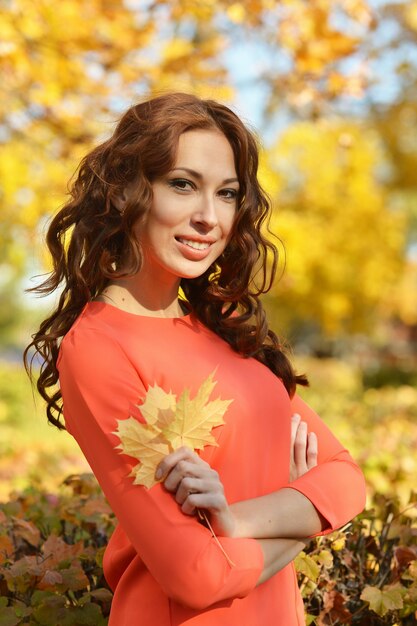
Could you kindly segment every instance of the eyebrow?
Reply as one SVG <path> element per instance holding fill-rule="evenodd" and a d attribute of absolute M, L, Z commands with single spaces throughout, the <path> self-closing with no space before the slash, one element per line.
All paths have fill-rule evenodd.
<path fill-rule="evenodd" d="M 200 173 L 192 169 L 185 167 L 178 166 L 178 167 L 173 168 L 172 172 L 173 171 L 177 171 L 179 170 L 184 171 L 196 178 L 200 180 L 203 179 L 203 175 Z M 239 182 L 238 178 L 234 177 L 232 178 L 223 179 L 222 184 L 229 184 L 235 182 Z"/>

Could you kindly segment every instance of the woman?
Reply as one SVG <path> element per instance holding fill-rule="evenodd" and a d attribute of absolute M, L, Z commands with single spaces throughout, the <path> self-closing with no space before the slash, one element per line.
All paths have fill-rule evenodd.
<path fill-rule="evenodd" d="M 304 624 L 303 607 L 292 562 L 309 537 L 341 527 L 363 508 L 364 482 L 359 468 L 318 417 L 295 394 L 296 384 L 306 384 L 305 378 L 295 374 L 274 333 L 270 331 L 258 296 L 269 289 L 275 272 L 276 252 L 260 231 L 269 213 L 269 203 L 257 180 L 258 150 L 253 136 L 234 113 L 221 104 L 181 93 L 161 96 L 132 107 L 122 117 L 112 137 L 85 157 L 70 191 L 71 198 L 50 224 L 47 240 L 55 270 L 40 289 L 47 294 L 64 285 L 56 310 L 41 326 L 29 348 L 35 347 L 45 361 L 37 385 L 46 401 L 49 421 L 61 428 L 62 401 L 66 429 L 77 439 L 119 521 L 106 552 L 103 569 L 114 594 L 109 626 L 219 625 L 260 626 Z M 134 483 L 131 473 L 139 461 L 121 452 L 117 426 L 132 415 L 143 423 L 140 407 L 152 385 L 179 397 L 186 387 L 193 398 L 211 373 L 217 388 L 214 396 L 231 402 L 224 415 L 224 424 L 212 429 L 217 445 L 205 446 L 198 454 L 187 446 L 175 450 L 160 461 L 155 477 L 161 481 L 150 489 Z M 268 280 L 266 254 L 272 258 L 272 272 Z M 202 512 L 219 538 L 200 519 Z"/>

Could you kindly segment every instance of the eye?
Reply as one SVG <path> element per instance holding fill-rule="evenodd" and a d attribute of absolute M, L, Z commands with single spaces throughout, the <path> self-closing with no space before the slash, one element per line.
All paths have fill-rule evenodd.
<path fill-rule="evenodd" d="M 223 198 L 230 201 L 234 201 L 237 199 L 238 195 L 238 190 L 232 188 L 228 188 L 226 189 L 222 189 L 219 193 Z"/>
<path fill-rule="evenodd" d="M 173 188 L 179 191 L 188 191 L 196 188 L 193 182 L 183 178 L 176 178 L 168 181 L 168 185 Z"/>

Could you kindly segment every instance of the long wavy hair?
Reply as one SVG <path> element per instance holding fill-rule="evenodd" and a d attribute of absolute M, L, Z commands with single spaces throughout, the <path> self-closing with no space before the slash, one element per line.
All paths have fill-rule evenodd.
<path fill-rule="evenodd" d="M 47 417 L 52 424 L 62 429 L 62 398 L 58 383 L 57 361 L 60 342 L 88 302 L 98 296 L 109 281 L 138 273 L 142 261 L 141 246 L 134 234 L 136 225 L 144 222 L 152 204 L 152 182 L 168 173 L 174 167 L 179 137 L 184 132 L 197 129 L 214 129 L 223 133 L 232 147 L 240 187 L 236 214 L 229 243 L 221 256 L 198 278 L 181 280 L 181 287 L 190 308 L 197 318 L 226 341 L 240 354 L 259 360 L 281 378 L 289 394 L 293 395 L 297 383 L 307 385 L 306 377 L 296 375 L 281 343 L 269 328 L 259 296 L 270 289 L 276 273 L 278 256 L 276 248 L 263 234 L 270 212 L 270 203 L 257 178 L 258 162 L 258 147 L 255 137 L 229 108 L 212 100 L 205 100 L 185 93 L 173 93 L 160 96 L 133 106 L 122 116 L 110 138 L 87 154 L 81 162 L 69 187 L 69 200 L 51 221 L 46 238 L 53 263 L 53 270 L 45 281 L 31 290 L 44 296 L 62 288 L 55 310 L 41 324 L 24 353 L 24 362 L 29 375 L 34 379 L 32 364 L 35 356 L 40 359 L 41 365 L 36 388 L 47 403 Z M 122 214 L 117 208 L 115 201 L 128 185 L 134 190 Z"/>

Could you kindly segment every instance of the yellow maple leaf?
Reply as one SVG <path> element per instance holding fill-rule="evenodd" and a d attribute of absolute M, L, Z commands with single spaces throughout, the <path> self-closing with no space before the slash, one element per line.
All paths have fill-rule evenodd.
<path fill-rule="evenodd" d="M 176 396 L 170 392 L 168 393 L 157 385 L 149 387 L 143 403 L 139 407 L 141 413 L 148 425 L 152 425 L 156 423 L 158 419 L 160 411 L 171 410 L 175 410 L 176 400 Z"/>
<path fill-rule="evenodd" d="M 168 442 L 158 440 L 159 431 L 151 425 L 141 423 L 136 419 L 131 417 L 127 419 L 118 421 L 118 428 L 115 434 L 119 436 L 121 444 L 116 449 L 120 449 L 123 453 L 140 460 L 140 465 L 136 465 L 130 474 L 135 478 L 134 484 L 142 484 L 149 488 L 156 483 L 154 476 L 156 467 L 163 458 L 172 451 L 169 446 Z"/>
<path fill-rule="evenodd" d="M 217 382 L 213 380 L 214 371 L 202 384 L 195 397 L 192 401 L 188 389 L 184 390 L 177 402 L 175 414 L 169 421 L 160 419 L 157 424 L 161 429 L 162 434 L 171 444 L 174 449 L 180 446 L 186 446 L 199 451 L 206 445 L 217 445 L 216 441 L 211 432 L 212 428 L 224 424 L 223 417 L 231 401 L 217 399 L 209 403 L 208 399 Z"/>
<path fill-rule="evenodd" d="M 175 394 L 166 392 L 158 386 L 149 387 L 143 404 L 138 407 L 146 420 L 145 424 L 132 417 L 125 420 L 118 420 L 118 427 L 115 433 L 121 439 L 117 449 L 139 461 L 130 474 L 134 477 L 134 484 L 140 484 L 149 488 L 158 482 L 154 477 L 157 465 L 168 454 L 183 445 L 199 451 L 206 445 L 218 445 L 211 432 L 212 428 L 224 424 L 223 416 L 232 400 L 222 400 L 218 398 L 209 402 L 210 396 L 216 384 L 213 371 L 200 387 L 195 397 L 191 400 L 189 390 L 185 388 L 177 402 Z"/>

